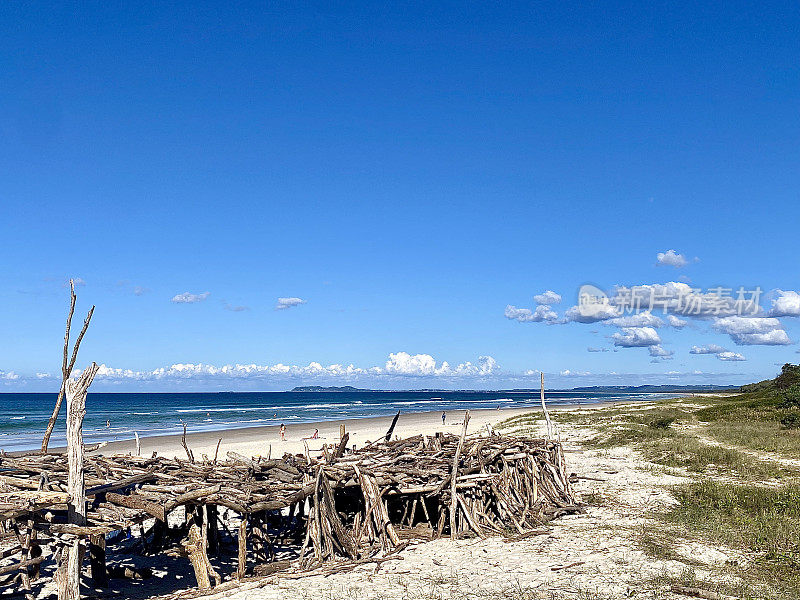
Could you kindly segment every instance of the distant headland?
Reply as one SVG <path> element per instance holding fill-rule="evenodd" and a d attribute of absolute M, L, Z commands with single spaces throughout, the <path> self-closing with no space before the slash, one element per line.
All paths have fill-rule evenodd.
<path fill-rule="evenodd" d="M 356 388 L 352 386 L 299 386 L 293 388 L 290 392 L 366 392 L 375 391 L 375 390 Z"/>
<path fill-rule="evenodd" d="M 687 393 L 691 392 L 698 393 L 737 390 L 740 386 L 702 385 L 667 385 L 649 385 L 629 386 L 623 385 L 579 387 L 563 389 L 547 389 L 551 392 L 584 392 L 607 393 L 659 393 L 682 392 Z M 296 386 L 289 392 L 341 392 L 345 393 L 362 392 L 380 392 L 384 393 L 399 392 L 476 392 L 487 393 L 510 392 L 538 392 L 540 388 L 522 388 L 491 390 L 454 390 L 436 389 L 382 390 L 359 388 L 351 386 Z"/>

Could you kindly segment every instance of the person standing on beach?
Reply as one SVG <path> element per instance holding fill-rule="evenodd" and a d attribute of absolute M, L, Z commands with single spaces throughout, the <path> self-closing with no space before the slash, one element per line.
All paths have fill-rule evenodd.
<path fill-rule="evenodd" d="M 442 422 L 443 426 L 445 425 L 446 417 L 446 413 L 444 410 L 442 413 Z"/>
<path fill-rule="evenodd" d="M 285 441 L 285 424 L 282 423 L 280 426 L 280 435 L 281 441 Z"/>

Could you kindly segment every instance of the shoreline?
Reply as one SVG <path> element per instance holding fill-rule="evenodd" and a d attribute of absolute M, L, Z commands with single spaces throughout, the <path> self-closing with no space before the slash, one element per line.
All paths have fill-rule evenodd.
<path fill-rule="evenodd" d="M 280 441 L 279 425 L 270 425 L 196 432 L 187 431 L 186 442 L 198 461 L 204 455 L 213 460 L 220 438 L 218 457 L 223 460 L 229 450 L 247 456 L 279 457 L 285 453 L 303 454 L 307 443 L 311 456 L 320 455 L 323 445 L 338 444 L 341 424 L 351 436 L 347 445 L 360 447 L 385 435 L 395 415 L 377 416 L 291 424 L 286 424 L 285 441 Z M 420 434 L 431 435 L 441 432 L 460 434 L 465 411 L 448 411 L 446 421 L 442 426 L 441 411 L 422 411 L 401 414 L 393 434 L 402 438 Z M 541 408 L 529 406 L 520 408 L 476 409 L 470 411 L 469 434 L 485 429 L 487 424 L 493 427 L 498 423 L 509 418 L 534 412 L 541 413 Z M 168 434 L 140 438 L 142 456 L 150 456 L 153 452 L 169 457 L 187 458 L 182 443 L 182 434 Z M 597 409 L 624 404 L 643 404 L 647 401 L 626 400 L 585 404 L 558 405 L 547 408 L 550 413 L 581 409 Z M 136 443 L 134 438 L 110 442 L 96 452 L 104 455 L 136 453 Z M 315 429 L 318 429 L 318 438 L 312 438 Z"/>
<path fill-rule="evenodd" d="M 360 447 L 385 435 L 395 415 L 378 416 L 302 423 L 286 424 L 285 441 L 280 440 L 280 425 L 269 425 L 196 432 L 187 431 L 186 442 L 198 461 L 204 454 L 213 459 L 218 441 L 222 439 L 219 448 L 219 459 L 225 459 L 227 452 L 231 451 L 248 456 L 280 457 L 285 453 L 304 454 L 307 442 L 311 456 L 319 455 L 324 444 L 339 444 L 340 425 L 344 425 L 350 436 L 348 445 Z M 443 427 L 440 410 L 410 413 L 401 413 L 393 434 L 403 438 L 419 434 L 433 435 L 437 432 L 461 433 L 464 411 L 449 411 Z M 186 453 L 182 445 L 182 434 L 169 434 L 141 438 L 141 456 L 150 456 L 154 451 L 163 456 L 186 459 Z M 514 416 L 535 411 L 533 407 L 503 409 L 477 409 L 470 411 L 469 431 L 473 432 Z M 135 439 L 110 442 L 96 452 L 105 455 L 136 453 Z M 318 429 L 318 438 L 312 439 L 314 429 Z"/>

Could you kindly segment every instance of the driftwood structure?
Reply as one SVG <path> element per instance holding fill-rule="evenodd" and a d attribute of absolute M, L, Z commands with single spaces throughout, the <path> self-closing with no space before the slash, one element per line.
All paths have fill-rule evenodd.
<path fill-rule="evenodd" d="M 62 384 L 39 454 L 0 454 L 0 595 L 22 594 L 32 600 L 45 577 L 55 576 L 59 600 L 79 600 L 86 561 L 94 589 L 107 587 L 111 577 L 145 577 L 146 571 L 107 562 L 116 552 L 167 553 L 188 558 L 201 592 L 244 578 L 250 573 L 262 576 L 290 566 L 302 571 L 322 567 L 348 568 L 366 561 L 384 561 L 404 547 L 408 532 L 428 537 L 501 534 L 527 535 L 534 527 L 560 515 L 580 510 L 572 496 L 560 442 L 552 440 L 542 389 L 542 401 L 548 425 L 548 439 L 494 436 L 467 438 L 469 411 L 465 415 L 461 435 L 417 436 L 401 440 L 391 440 L 400 412 L 381 441 L 347 453 L 349 436 L 342 426 L 338 445 L 324 446 L 320 457 L 303 454 L 256 460 L 230 451 L 222 462 L 215 456 L 197 461 L 183 434 L 182 444 L 188 458 L 140 457 L 137 433 L 137 455 L 96 456 L 83 444 L 82 429 L 87 393 L 98 368 L 94 362 L 76 378 L 71 378 L 79 347 L 95 308 L 91 307 L 69 357 L 70 328 L 76 301 L 72 280 L 62 363 Z M 48 453 L 48 444 L 64 397 L 67 401 L 67 449 L 65 453 Z M 226 573 L 217 559 L 227 546 L 236 550 L 236 570 Z"/>
<path fill-rule="evenodd" d="M 170 552 L 190 560 L 200 589 L 210 589 L 226 579 L 240 579 L 249 574 L 266 574 L 290 564 L 287 560 L 276 561 L 276 546 L 295 548 L 291 565 L 297 569 L 310 569 L 329 564 L 356 564 L 386 556 L 402 548 L 408 531 L 432 537 L 524 533 L 559 515 L 579 510 L 571 492 L 560 443 L 551 440 L 502 436 L 471 437 L 440 434 L 374 443 L 346 454 L 347 433 L 337 446 L 325 447 L 319 459 L 306 454 L 256 460 L 230 452 L 225 461 L 195 461 L 190 450 L 187 460 L 125 455 L 84 457 L 85 503 L 79 523 L 71 515 L 75 496 L 71 457 L 59 454 L 0 455 L 0 584 L 30 594 L 31 584 L 49 562 L 82 561 L 86 555 L 94 587 L 103 587 L 120 569 L 109 569 L 106 558 L 133 530 L 136 547 L 141 553 Z M 228 546 L 237 557 L 235 572 L 224 573 L 208 559 Z"/>

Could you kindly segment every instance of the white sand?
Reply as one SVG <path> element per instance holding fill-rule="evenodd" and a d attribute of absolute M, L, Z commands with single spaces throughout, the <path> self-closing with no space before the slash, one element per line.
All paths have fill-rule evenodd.
<path fill-rule="evenodd" d="M 580 442 L 595 434 L 590 428 L 566 424 L 560 427 L 565 448 L 568 470 L 592 479 L 578 480 L 574 487 L 579 495 L 602 495 L 605 499 L 603 506 L 588 506 L 585 513 L 563 517 L 552 523 L 547 534 L 509 543 L 498 535 L 487 539 L 419 541 L 401 553 L 402 559 L 386 562 L 378 569 L 371 564 L 351 572 L 327 576 L 319 575 L 295 579 L 273 576 L 266 585 L 233 593 L 227 600 L 377 600 L 387 598 L 410 600 L 497 600 L 570 599 L 585 600 L 632 599 L 645 600 L 686 598 L 671 591 L 668 584 L 653 582 L 666 573 L 678 577 L 687 567 L 684 562 L 648 556 L 641 545 L 641 527 L 647 524 L 663 532 L 663 524 L 653 520 L 652 513 L 675 501 L 666 486 L 688 481 L 688 477 L 669 475 L 653 469 L 629 448 L 605 450 L 584 450 Z M 717 572 L 731 559 L 746 565 L 746 557 L 731 549 L 694 541 L 676 546 L 676 554 L 691 562 L 698 577 L 718 578 Z M 544 434 L 544 422 L 538 421 L 539 433 Z M 490 414 L 481 417 L 491 421 Z"/>
<path fill-rule="evenodd" d="M 394 416 L 381 416 L 368 418 L 286 425 L 285 441 L 281 441 L 278 426 L 253 427 L 220 431 L 187 433 L 187 444 L 198 460 L 204 454 L 213 458 L 218 440 L 222 438 L 218 456 L 223 459 L 228 451 L 250 456 L 267 456 L 278 457 L 286 453 L 304 453 L 304 437 L 312 456 L 319 455 L 323 444 L 339 444 L 340 425 L 344 424 L 350 436 L 348 444 L 360 446 L 385 436 Z M 445 426 L 442 425 L 441 412 L 429 412 L 401 414 L 393 434 L 403 438 L 418 434 L 433 435 L 438 431 L 461 434 L 464 412 L 447 411 Z M 179 435 L 149 437 L 141 439 L 141 454 L 148 457 L 155 450 L 160 456 L 187 458 Z M 507 418 L 531 412 L 531 408 L 514 409 L 481 409 L 470 412 L 469 432 L 473 433 Z M 110 454 L 135 452 L 135 441 L 114 442 L 103 448 L 101 453 Z M 310 439 L 315 429 L 319 429 L 318 439 Z"/>

